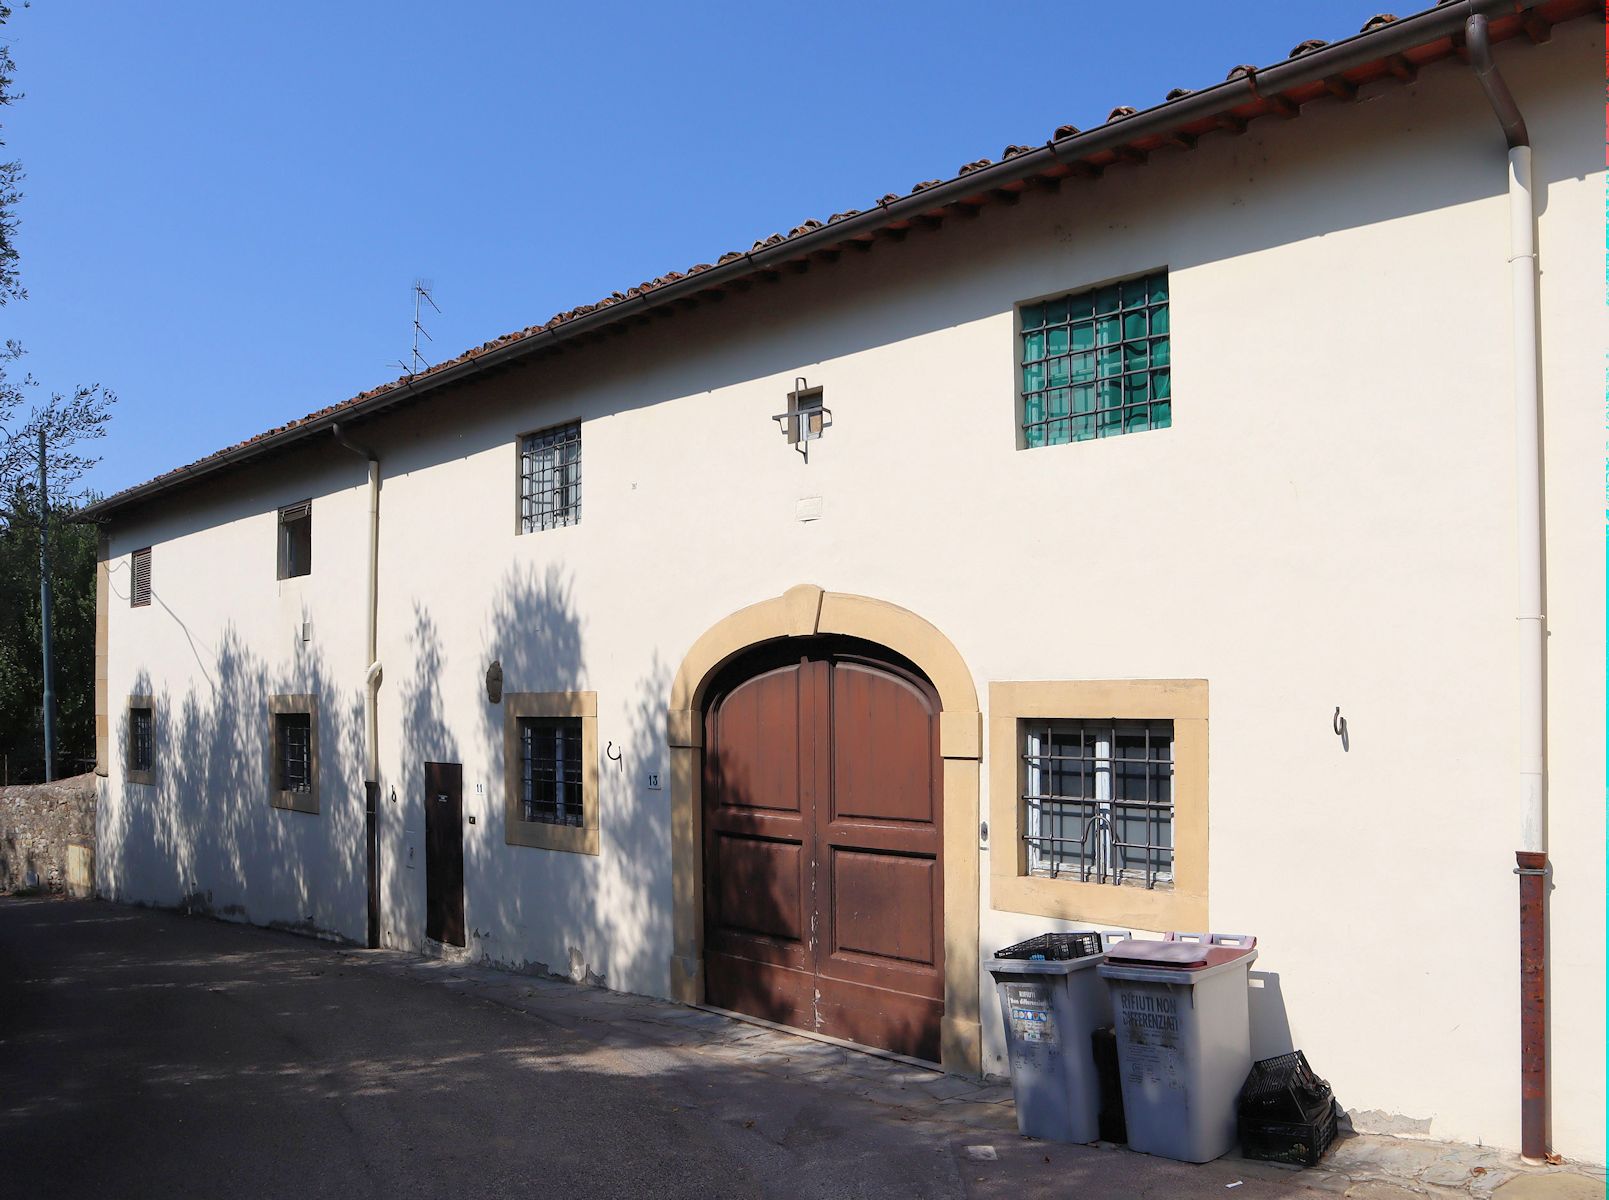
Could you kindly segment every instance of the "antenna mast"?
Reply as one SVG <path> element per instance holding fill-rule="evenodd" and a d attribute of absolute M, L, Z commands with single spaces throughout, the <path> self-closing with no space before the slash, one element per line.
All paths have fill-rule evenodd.
<path fill-rule="evenodd" d="M 428 304 L 439 316 L 441 312 L 432 297 L 433 284 L 429 280 L 416 279 L 412 289 L 414 293 L 411 356 L 410 361 L 397 363 L 408 375 L 420 374 L 422 369 L 428 369 L 432 364 L 421 354 L 420 343 L 421 336 L 427 341 L 434 341 L 422 324 L 423 305 Z"/>

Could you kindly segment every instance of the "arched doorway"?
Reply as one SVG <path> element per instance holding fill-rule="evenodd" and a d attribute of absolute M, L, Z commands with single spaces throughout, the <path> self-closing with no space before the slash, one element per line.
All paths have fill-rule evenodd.
<path fill-rule="evenodd" d="M 882 647 L 855 639 L 819 635 L 763 644 L 726 664 L 707 690 L 704 708 L 702 784 L 705 985 L 708 1003 L 808 1030 L 933 1061 L 939 1060 L 944 999 L 943 797 L 938 694 L 918 666 Z"/>
<path fill-rule="evenodd" d="M 939 1056 L 947 1070 L 976 1074 L 980 1068 L 978 924 L 979 902 L 979 764 L 982 740 L 976 690 L 969 670 L 951 642 L 931 624 L 903 608 L 874 599 L 801 585 L 778 597 L 745 608 L 716 623 L 694 642 L 674 680 L 667 719 L 670 767 L 674 947 L 670 965 L 671 996 L 685 1003 L 704 1003 L 710 998 L 706 978 L 706 906 L 704 770 L 705 713 L 709 702 L 729 680 L 726 668 L 761 646 L 779 650 L 789 642 L 834 636 L 874 646 L 874 664 L 884 671 L 891 665 L 925 680 L 938 701 L 937 725 L 939 793 L 934 812 L 940 847 L 935 859 L 936 884 L 942 892 L 942 949 L 934 948 L 934 970 L 943 977 Z"/>

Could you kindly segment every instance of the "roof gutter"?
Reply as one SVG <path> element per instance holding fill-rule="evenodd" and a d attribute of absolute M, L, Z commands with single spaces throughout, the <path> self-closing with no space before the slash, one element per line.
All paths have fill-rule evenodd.
<path fill-rule="evenodd" d="M 1537 7 L 1543 0 L 1464 0 L 1425 11 L 1331 44 L 1263 70 L 1239 74 L 1222 83 L 1062 139 L 781 242 L 744 253 L 729 262 L 661 286 L 627 301 L 611 304 L 419 377 L 411 376 L 376 395 L 210 458 L 201 464 L 129 489 L 87 508 L 84 515 L 99 519 L 221 469 L 315 436 L 336 424 L 362 420 L 425 394 L 614 324 L 625 314 L 661 306 L 874 234 L 890 225 L 1043 174 L 1048 168 L 1071 164 L 1218 115 L 1266 96 L 1317 83 L 1346 71 L 1443 38 L 1462 39 L 1470 15 L 1509 15 Z"/>

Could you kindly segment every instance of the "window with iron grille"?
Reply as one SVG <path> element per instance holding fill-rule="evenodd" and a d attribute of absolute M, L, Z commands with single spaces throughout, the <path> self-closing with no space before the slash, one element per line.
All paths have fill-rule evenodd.
<path fill-rule="evenodd" d="M 308 793 L 312 792 L 312 765 L 311 714 L 304 712 L 275 714 L 276 778 L 278 788 L 281 792 Z"/>
<path fill-rule="evenodd" d="M 311 501 L 305 501 L 279 510 L 278 534 L 278 579 L 284 579 L 309 575 L 311 570 Z"/>
<path fill-rule="evenodd" d="M 1171 385 L 1168 285 L 1166 270 L 1021 307 L 1021 424 L 1026 448 L 1034 448 L 1170 426 L 1171 422 Z"/>
<path fill-rule="evenodd" d="M 527 822 L 580 827 L 583 823 L 582 718 L 525 718 L 520 724 L 521 782 L 520 818 Z"/>
<path fill-rule="evenodd" d="M 581 427 L 578 421 L 524 436 L 521 443 L 521 532 L 528 532 L 577 524 L 581 517 Z"/>
<path fill-rule="evenodd" d="M 151 599 L 151 547 L 134 550 L 131 556 L 131 607 L 149 606 Z"/>
<path fill-rule="evenodd" d="M 129 737 L 129 746 L 127 768 L 130 773 L 150 773 L 153 769 L 153 710 L 149 707 L 130 707 L 128 711 Z"/>
<path fill-rule="evenodd" d="M 1174 875 L 1174 733 L 1172 720 L 1023 720 L 1020 726 L 1022 739 L 1024 824 L 1030 874 L 1083 881 L 1171 889 Z"/>

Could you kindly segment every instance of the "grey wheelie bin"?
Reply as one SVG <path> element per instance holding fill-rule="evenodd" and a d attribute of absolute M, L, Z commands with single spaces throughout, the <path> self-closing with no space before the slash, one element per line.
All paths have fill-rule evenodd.
<path fill-rule="evenodd" d="M 1083 931 L 1044 934 L 1000 951 L 985 964 L 996 981 L 1003 1017 L 1019 1131 L 1024 1135 L 1057 1142 L 1082 1143 L 1097 1141 L 1100 1093 L 1090 1034 L 1097 1028 L 1111 1023 L 1110 1001 L 1095 969 L 1103 960 L 1103 946 L 1128 938 L 1126 932 Z"/>
<path fill-rule="evenodd" d="M 1134 1150 L 1188 1162 L 1207 1162 L 1228 1152 L 1237 1138 L 1236 1100 L 1252 1064 L 1249 1027 L 1248 971 L 1257 954 L 1254 936 L 1174 933 L 1159 941 L 1128 940 L 1111 946 L 1098 971 L 1110 987 L 1129 1145 Z"/>

